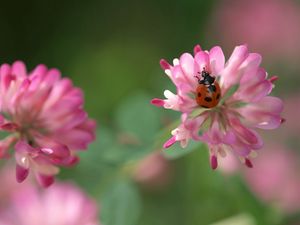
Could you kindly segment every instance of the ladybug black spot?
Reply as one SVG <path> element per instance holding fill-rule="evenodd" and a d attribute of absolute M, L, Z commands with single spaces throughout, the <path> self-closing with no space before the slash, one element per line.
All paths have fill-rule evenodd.
<path fill-rule="evenodd" d="M 219 99 L 220 98 L 220 94 L 217 94 L 216 99 Z"/>
<path fill-rule="evenodd" d="M 201 97 L 201 93 L 198 93 L 198 97 Z"/>
<path fill-rule="evenodd" d="M 203 99 L 207 102 L 211 102 L 212 100 L 212 98 L 210 97 L 206 97 Z"/>

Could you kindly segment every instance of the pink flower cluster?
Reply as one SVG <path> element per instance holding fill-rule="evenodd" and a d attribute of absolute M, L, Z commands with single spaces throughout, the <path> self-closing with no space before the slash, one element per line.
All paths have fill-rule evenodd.
<path fill-rule="evenodd" d="M 0 142 L 0 158 L 5 158 L 9 156 L 9 149 L 13 146 L 16 163 L 16 176 L 18 181 L 21 182 L 28 176 L 30 170 L 32 171 L 41 185 L 46 187 L 53 183 L 55 174 L 59 172 L 58 166 L 70 166 L 74 164 L 79 160 L 75 153 L 79 150 L 86 149 L 89 143 L 95 139 L 95 121 L 89 119 L 83 108 L 83 92 L 78 88 L 74 87 L 70 79 L 62 78 L 60 72 L 56 69 L 49 69 L 44 65 L 38 65 L 32 72 L 28 73 L 23 62 L 17 61 L 13 65 L 3 64 L 0 68 L 0 130 L 10 133 Z"/>
<path fill-rule="evenodd" d="M 274 86 L 273 82 L 278 78 L 274 76 L 269 79 L 267 72 L 260 66 L 262 58 L 258 53 L 250 53 L 246 45 L 237 46 L 228 60 L 225 65 L 225 58 L 221 48 L 217 46 L 208 51 L 202 49 L 198 44 L 194 49 L 194 56 L 188 53 L 182 54 L 179 59 L 173 59 L 173 66 L 165 60 L 161 60 L 161 66 L 167 75 L 175 85 L 177 93 L 173 93 L 167 89 L 164 93 L 166 99 L 153 99 L 152 104 L 177 111 L 182 113 L 180 125 L 172 131 L 172 137 L 163 145 L 166 149 L 178 141 L 183 148 L 187 146 L 189 141 L 191 140 L 204 142 L 208 144 L 211 158 L 211 165 L 214 170 L 218 165 L 218 157 L 225 157 L 228 150 L 230 150 L 241 159 L 248 167 L 252 167 L 251 156 L 255 155 L 256 151 L 262 148 L 263 142 L 256 130 L 257 128 L 266 130 L 278 128 L 283 120 L 280 114 L 283 109 L 283 102 L 277 97 L 268 96 L 272 90 Z M 199 75 L 204 71 L 209 73 L 219 85 L 221 89 L 221 97 L 217 106 L 210 108 L 204 108 L 198 105 L 196 100 L 197 96 L 196 90 L 199 85 Z"/>
<path fill-rule="evenodd" d="M 299 155 L 287 147 L 277 143 L 273 143 L 266 146 L 266 150 L 261 154 L 259 158 L 255 159 L 255 165 L 254 171 L 244 171 L 245 179 L 249 187 L 254 193 L 258 197 L 265 202 L 269 203 L 273 203 L 280 209 L 287 213 L 294 213 L 300 211 L 300 197 L 299 193 L 300 183 L 299 173 L 300 169 L 299 162 Z"/>
<path fill-rule="evenodd" d="M 47 189 L 39 190 L 38 188 L 30 184 L 22 185 L 22 188 L 15 191 L 11 194 L 9 202 L 6 203 L 5 208 L 0 210 L 0 225 L 79 225 L 100 225 L 98 217 L 98 211 L 96 203 L 85 195 L 82 191 L 75 186 L 71 184 L 58 183 Z"/>

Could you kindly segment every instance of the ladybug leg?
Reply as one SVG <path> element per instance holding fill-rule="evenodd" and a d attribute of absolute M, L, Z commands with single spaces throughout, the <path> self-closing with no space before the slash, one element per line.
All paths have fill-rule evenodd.
<path fill-rule="evenodd" d="M 194 77 L 197 79 L 199 84 L 202 84 L 202 82 L 199 76 L 195 75 Z"/>

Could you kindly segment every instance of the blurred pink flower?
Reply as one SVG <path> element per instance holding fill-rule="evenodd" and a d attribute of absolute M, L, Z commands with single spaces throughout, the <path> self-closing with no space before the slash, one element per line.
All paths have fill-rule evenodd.
<path fill-rule="evenodd" d="M 264 201 L 274 203 L 284 211 L 292 213 L 300 210 L 300 197 L 299 193 L 300 187 L 300 179 L 299 175 L 300 167 L 300 157 L 289 149 L 274 143 L 273 144 L 266 146 L 266 151 L 261 152 L 260 156 L 255 161 L 255 168 L 250 171 L 244 171 L 246 181 L 251 189 L 258 197 Z"/>
<path fill-rule="evenodd" d="M 249 53 L 248 49 L 246 45 L 237 46 L 226 64 L 224 55 L 220 47 L 214 47 L 209 51 L 202 51 L 198 44 L 194 49 L 194 57 L 188 53 L 182 54 L 179 59 L 173 59 L 173 66 L 161 59 L 161 65 L 176 87 L 177 93 L 175 94 L 167 90 L 165 92 L 166 99 L 153 99 L 152 104 L 177 111 L 182 113 L 180 125 L 172 131 L 172 137 L 163 145 L 166 149 L 176 142 L 180 142 L 183 148 L 187 146 L 190 139 L 207 143 L 209 147 L 211 158 L 211 165 L 213 169 L 217 168 L 219 155 L 225 156 L 226 150 L 230 149 L 249 167 L 253 167 L 249 158 L 252 152 L 262 148 L 263 142 L 261 138 L 255 130 L 255 128 L 266 129 L 275 129 L 281 124 L 282 120 L 280 115 L 283 109 L 282 101 L 279 98 L 268 96 L 274 87 L 272 83 L 277 77 L 267 78 L 267 73 L 264 69 L 260 67 L 261 57 L 258 53 Z M 207 72 L 219 83 L 221 90 L 221 99 L 217 106 L 210 108 L 200 107 L 197 103 L 196 98 L 200 78 L 197 76 L 205 71 Z"/>
<path fill-rule="evenodd" d="M 16 170 L 17 181 L 21 182 L 28 176 L 29 170 L 33 171 L 41 185 L 46 187 L 53 183 L 55 174 L 59 172 L 58 166 L 70 166 L 77 162 L 78 158 L 75 153 L 78 150 L 86 149 L 89 143 L 95 139 L 95 121 L 89 119 L 86 112 L 83 109 L 83 94 L 81 90 L 73 86 L 72 81 L 66 78 L 61 78 L 60 72 L 55 69 L 49 69 L 44 65 L 38 65 L 32 72 L 27 73 L 26 68 L 23 62 L 17 61 L 11 66 L 7 64 L 3 64 L 0 69 L 0 130 L 12 133 L 0 142 L 0 157 L 4 158 L 8 157 L 8 151 L 12 146 L 15 151 L 14 155 L 17 163 Z"/>
<path fill-rule="evenodd" d="M 225 1 L 220 1 L 220 4 L 213 16 L 217 34 L 219 39 L 224 40 L 225 44 L 231 46 L 240 43 L 246 42 L 256 50 L 258 50 L 268 57 L 296 62 L 300 55 L 300 45 L 298 44 L 300 37 L 300 6 L 297 2 L 290 0 L 229 0 Z"/>
<path fill-rule="evenodd" d="M 139 162 L 134 174 L 134 178 L 137 182 L 141 184 L 147 188 L 160 188 L 164 187 L 170 182 L 172 174 L 172 167 L 169 161 L 159 152 L 154 152 Z"/>
<path fill-rule="evenodd" d="M 17 183 L 17 182 L 14 175 L 14 166 L 10 161 L 9 163 L 2 166 L 1 165 L 0 174 L 1 179 L 0 192 L 0 212 L 1 210 L 1 209 L 5 209 L 9 203 L 8 203 L 10 200 L 12 195 L 19 190 L 24 187 L 25 187 L 30 184 L 31 180 L 32 179 L 28 179 L 21 184 Z"/>
<path fill-rule="evenodd" d="M 97 206 L 95 202 L 89 198 L 79 189 L 73 185 L 69 184 L 61 184 L 57 183 L 48 189 L 40 190 L 33 185 L 29 185 L 19 189 L 18 191 L 14 192 L 11 198 L 11 202 L 0 212 L 0 225 L 76 225 L 99 225 L 97 211 Z"/>

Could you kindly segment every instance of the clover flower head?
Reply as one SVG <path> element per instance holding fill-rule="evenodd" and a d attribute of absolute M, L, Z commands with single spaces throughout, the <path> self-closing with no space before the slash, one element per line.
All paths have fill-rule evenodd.
<path fill-rule="evenodd" d="M 44 65 L 38 65 L 32 72 L 27 73 L 26 68 L 23 62 L 17 61 L 13 65 L 3 64 L 0 68 L 0 131 L 9 133 L 0 143 L 0 158 L 6 158 L 10 156 L 9 149 L 13 147 L 16 164 L 16 175 L 17 181 L 22 182 L 28 175 L 31 170 L 41 185 L 46 187 L 53 183 L 55 174 L 59 172 L 58 166 L 70 166 L 76 163 L 78 159 L 76 152 L 87 148 L 88 144 L 95 139 L 95 121 L 89 119 L 87 114 L 83 108 L 83 92 L 78 88 L 74 87 L 70 79 L 66 78 L 62 78 L 60 72 L 56 69 L 49 69 Z"/>
<path fill-rule="evenodd" d="M 211 166 L 214 170 L 218 165 L 218 157 L 225 157 L 227 151 L 232 151 L 243 163 L 249 167 L 253 166 L 250 158 L 256 154 L 256 151 L 263 147 L 263 142 L 256 130 L 261 129 L 269 130 L 279 127 L 283 120 L 280 115 L 283 109 L 283 104 L 280 99 L 269 95 L 274 86 L 274 81 L 278 78 L 275 76 L 268 78 L 267 72 L 260 66 L 262 58 L 258 53 L 249 53 L 247 45 L 237 46 L 226 63 L 224 55 L 221 48 L 217 46 L 208 51 L 202 49 L 198 44 L 194 49 L 194 56 L 188 53 L 182 54 L 179 59 L 173 59 L 173 66 L 163 59 L 160 63 L 167 76 L 169 77 L 176 87 L 176 94 L 166 89 L 165 94 L 166 99 L 160 99 L 156 98 L 151 101 L 154 105 L 181 112 L 181 123 L 176 129 L 172 131 L 172 137 L 163 145 L 166 149 L 176 142 L 179 142 L 183 148 L 187 146 L 190 140 L 205 142 L 209 146 Z"/>

